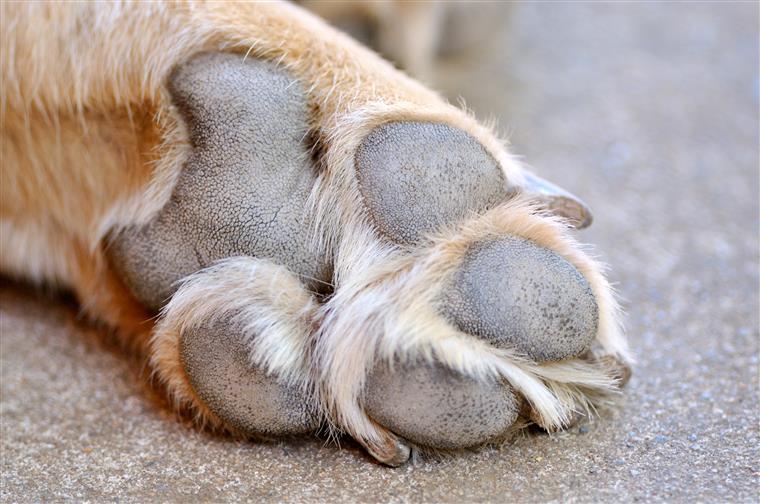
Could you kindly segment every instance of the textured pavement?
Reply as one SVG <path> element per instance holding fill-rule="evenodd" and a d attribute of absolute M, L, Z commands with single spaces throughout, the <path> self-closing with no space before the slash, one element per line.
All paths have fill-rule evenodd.
<path fill-rule="evenodd" d="M 447 62 L 438 84 L 453 98 L 460 93 L 481 118 L 495 117 L 511 137 L 514 151 L 523 154 L 536 171 L 582 196 L 595 211 L 595 225 L 579 234 L 609 265 L 627 312 L 626 325 L 639 364 L 618 408 L 589 423 L 554 436 L 530 434 L 500 448 L 393 469 L 378 466 L 347 440 L 340 450 L 317 439 L 266 444 L 239 443 L 201 433 L 180 422 L 142 385 L 140 364 L 108 345 L 106 335 L 78 320 L 76 307 L 70 302 L 5 282 L 0 290 L 2 474 L 0 500 L 181 501 L 193 500 L 312 501 L 521 501 L 721 501 L 757 502 L 760 498 L 758 232 L 758 140 L 760 88 L 758 73 L 758 4 L 663 4 L 521 4 L 512 8 L 511 29 L 495 38 L 491 52 Z"/>

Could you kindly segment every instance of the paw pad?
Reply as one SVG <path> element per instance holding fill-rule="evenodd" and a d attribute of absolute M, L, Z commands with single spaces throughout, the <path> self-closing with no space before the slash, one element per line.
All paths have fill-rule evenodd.
<path fill-rule="evenodd" d="M 482 381 L 460 374 L 441 365 L 420 362 L 414 364 L 396 365 L 392 370 L 386 363 L 378 363 L 367 379 L 365 409 L 372 418 L 396 434 L 419 445 L 444 450 L 461 449 L 497 440 L 508 432 L 518 416 L 519 402 L 508 384 L 495 381 Z"/>
<path fill-rule="evenodd" d="M 201 326 L 184 332 L 180 341 L 181 360 L 191 384 L 202 401 L 216 414 L 234 428 L 248 435 L 262 437 L 302 434 L 315 431 L 319 424 L 319 416 L 313 403 L 298 387 L 285 384 L 251 364 L 249 357 L 250 352 L 239 333 L 228 323 L 221 321 L 214 324 Z"/>
<path fill-rule="evenodd" d="M 505 200 L 507 196 L 503 174 L 495 160 L 490 156 L 479 142 L 462 130 L 443 124 L 411 122 L 394 122 L 377 127 L 363 140 L 355 155 L 359 187 L 370 215 L 379 231 L 394 241 L 403 244 L 413 244 L 426 234 L 437 230 L 443 225 L 461 220 L 473 212 L 481 212 Z"/>
<path fill-rule="evenodd" d="M 479 337 L 498 347 L 513 347 L 536 361 L 557 360 L 579 355 L 586 351 L 596 336 L 598 321 L 598 307 L 589 283 L 573 265 L 554 252 L 519 237 L 504 237 L 475 245 L 466 254 L 463 265 L 444 290 L 441 302 L 445 315 L 462 331 Z"/>

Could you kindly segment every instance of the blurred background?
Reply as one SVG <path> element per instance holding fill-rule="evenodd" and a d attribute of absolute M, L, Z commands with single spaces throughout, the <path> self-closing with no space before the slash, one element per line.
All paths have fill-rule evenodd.
<path fill-rule="evenodd" d="M 356 8 L 337 3 L 302 2 L 383 52 L 453 101 L 462 98 L 480 119 L 496 119 L 517 153 L 539 174 L 582 197 L 594 209 L 595 224 L 576 235 L 608 264 L 627 313 L 626 326 L 638 364 L 618 408 L 567 432 L 551 436 L 533 433 L 502 447 L 392 470 L 375 465 L 347 439 L 341 451 L 313 440 L 267 444 L 240 444 L 197 432 L 154 404 L 141 385 L 135 363 L 103 343 L 98 331 L 79 322 L 73 305 L 5 283 L 0 291 L 2 335 L 2 493 L 37 500 L 72 498 L 140 500 L 449 501 L 674 501 L 689 500 L 757 502 L 760 481 L 759 342 L 759 162 L 760 93 L 758 4 L 754 2 L 646 3 L 366 3 Z"/>

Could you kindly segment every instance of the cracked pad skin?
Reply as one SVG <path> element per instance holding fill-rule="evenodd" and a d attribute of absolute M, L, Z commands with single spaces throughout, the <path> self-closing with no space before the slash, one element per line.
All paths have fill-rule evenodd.
<path fill-rule="evenodd" d="M 182 171 L 170 200 L 153 222 L 141 228 L 129 228 L 117 237 L 113 244 L 112 259 L 136 297 L 149 308 L 158 310 L 176 290 L 175 282 L 223 258 L 242 255 L 272 259 L 308 279 L 325 280 L 328 274 L 326 260 L 309 247 L 310 220 L 305 213 L 305 203 L 313 186 L 315 177 L 307 147 L 304 143 L 308 130 L 305 95 L 293 78 L 270 62 L 250 60 L 231 54 L 201 54 L 175 70 L 170 79 L 170 92 L 189 129 L 192 153 Z"/>

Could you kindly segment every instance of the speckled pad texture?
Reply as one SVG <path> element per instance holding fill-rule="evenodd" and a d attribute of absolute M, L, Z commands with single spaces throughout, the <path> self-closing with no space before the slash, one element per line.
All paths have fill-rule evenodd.
<path fill-rule="evenodd" d="M 198 55 L 176 70 L 170 78 L 170 89 L 176 104 L 188 126 L 193 153 L 183 170 L 170 200 L 154 221 L 145 227 L 129 229 L 117 237 L 112 246 L 112 259 L 137 297 L 149 308 L 158 309 L 176 289 L 176 281 L 220 259 L 240 255 L 269 258 L 303 276 L 307 283 L 310 279 L 325 280 L 328 272 L 324 259 L 310 248 L 309 230 L 312 222 L 303 208 L 315 178 L 305 139 L 308 131 L 306 105 L 303 90 L 286 72 L 271 63 L 251 59 L 243 60 L 243 55 L 215 53 Z"/>
<path fill-rule="evenodd" d="M 0 500 L 7 502 L 243 502 L 354 503 L 611 502 L 615 503 L 756 502 L 760 467 L 760 385 L 760 297 L 758 169 L 758 5 L 754 3 L 662 3 L 512 3 L 512 21 L 504 34 L 490 33 L 494 50 L 483 47 L 448 64 L 435 85 L 453 100 L 462 94 L 479 117 L 498 116 L 517 154 L 523 154 L 539 174 L 584 197 L 595 211 L 595 225 L 577 234 L 607 263 L 626 310 L 626 328 L 637 359 L 636 371 L 617 407 L 593 421 L 551 436 L 533 433 L 496 448 L 389 469 L 373 462 L 359 445 L 343 438 L 338 449 L 321 439 L 239 444 L 176 421 L 171 409 L 156 403 L 140 381 L 140 363 L 102 342 L 108 334 L 82 322 L 78 306 L 2 282 L 0 289 Z"/>
<path fill-rule="evenodd" d="M 391 240 L 403 244 L 413 244 L 427 233 L 434 232 L 442 226 L 462 219 L 472 213 L 481 212 L 505 200 L 507 196 L 503 173 L 496 162 L 478 141 L 463 131 L 444 124 L 412 122 L 394 122 L 376 127 L 362 142 L 354 155 L 360 190 L 371 218 L 379 231 Z"/>
<path fill-rule="evenodd" d="M 239 331 L 226 320 L 218 320 L 214 324 L 198 327 L 184 332 L 180 341 L 181 360 L 188 377 L 196 393 L 211 410 L 235 428 L 249 435 L 270 437 L 305 433 L 314 431 L 319 426 L 319 416 L 311 400 L 295 386 L 289 386 L 283 383 L 274 375 L 269 375 L 262 370 L 252 366 L 248 357 L 249 351 Z"/>
<path fill-rule="evenodd" d="M 460 330 L 479 337 L 498 347 L 514 349 L 536 361 L 557 360 L 585 353 L 596 336 L 598 321 L 598 307 L 589 283 L 572 264 L 557 254 L 523 238 L 505 237 L 474 245 L 466 254 L 461 268 L 450 280 L 443 292 L 440 304 L 443 312 Z"/>
<path fill-rule="evenodd" d="M 420 363 L 391 366 L 382 362 L 376 365 L 368 378 L 365 390 L 365 409 L 371 418 L 401 437 L 416 444 L 437 449 L 451 450 L 476 446 L 501 437 L 508 431 L 517 418 L 519 407 L 517 398 L 508 384 L 495 381 L 484 383 L 462 375 L 438 364 Z"/>

